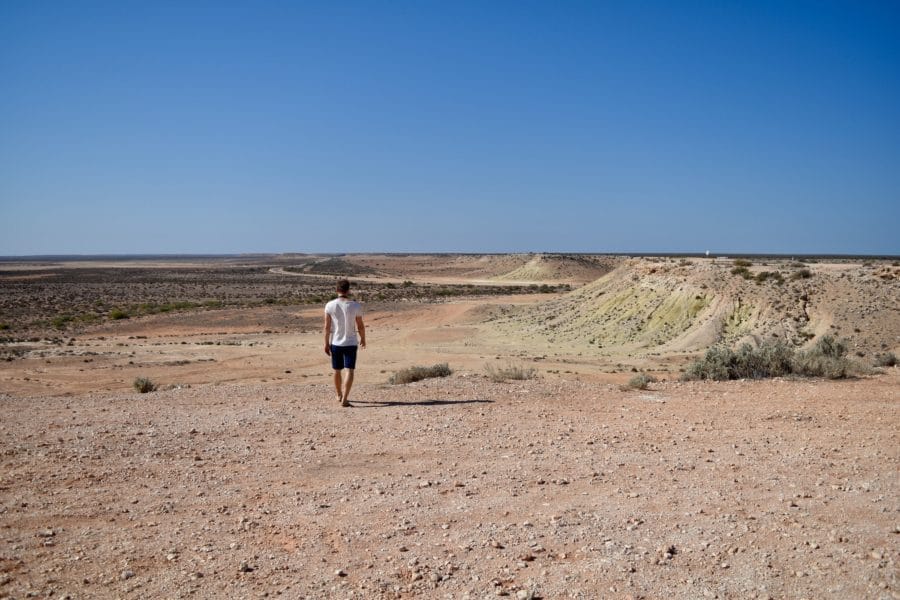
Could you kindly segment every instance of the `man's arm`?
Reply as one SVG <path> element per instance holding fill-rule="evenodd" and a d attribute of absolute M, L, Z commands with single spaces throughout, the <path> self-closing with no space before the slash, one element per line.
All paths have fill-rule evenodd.
<path fill-rule="evenodd" d="M 359 336 L 359 344 L 361 348 L 366 348 L 366 339 L 365 326 L 363 320 L 361 316 L 356 316 L 356 323 L 357 329 Z"/>
<path fill-rule="evenodd" d="M 326 313 L 324 316 L 324 324 L 323 328 L 324 334 L 324 350 L 326 354 L 330 356 L 331 352 L 330 343 L 332 328 L 331 316 Z"/>

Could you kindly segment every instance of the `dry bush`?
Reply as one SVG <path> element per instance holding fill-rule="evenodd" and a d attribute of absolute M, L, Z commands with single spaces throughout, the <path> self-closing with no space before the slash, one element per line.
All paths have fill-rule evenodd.
<path fill-rule="evenodd" d="M 748 344 L 744 344 L 736 351 L 729 348 L 721 347 L 710 348 L 702 359 L 696 361 L 690 365 L 682 378 L 686 380 L 700 380 L 705 379 L 718 380 L 741 379 L 756 379 L 786 375 L 792 372 L 791 362 L 794 352 L 782 342 L 766 342 L 758 348 L 754 348 Z"/>
<path fill-rule="evenodd" d="M 529 380 L 537 377 L 537 373 L 535 369 L 518 366 L 510 364 L 504 367 L 498 368 L 489 363 L 485 367 L 486 375 L 492 381 L 497 382 L 501 382 L 509 380 Z"/>
<path fill-rule="evenodd" d="M 155 391 L 157 388 L 156 384 L 148 378 L 144 377 L 139 377 L 134 380 L 133 385 L 136 391 L 140 393 L 147 393 Z"/>
<path fill-rule="evenodd" d="M 898 360 L 896 356 L 891 352 L 886 352 L 888 353 L 877 354 L 875 358 L 874 367 L 892 367 L 898 365 Z"/>
<path fill-rule="evenodd" d="M 720 347 L 710 348 L 704 357 L 691 364 L 683 375 L 683 380 L 703 380 L 757 379 L 782 376 L 793 374 L 809 377 L 823 377 L 831 379 L 843 378 L 863 372 L 863 368 L 846 357 L 847 348 L 845 343 L 836 339 L 832 336 L 826 335 L 819 339 L 813 347 L 804 351 L 795 351 L 782 342 L 767 342 L 756 348 L 744 343 L 738 350 Z"/>
<path fill-rule="evenodd" d="M 646 390 L 649 384 L 657 382 L 657 380 L 654 376 L 642 373 L 631 378 L 626 386 L 623 386 L 623 389 Z"/>
<path fill-rule="evenodd" d="M 737 275 L 749 280 L 753 278 L 752 274 L 746 266 L 735 266 L 731 271 L 732 274 Z"/>
<path fill-rule="evenodd" d="M 396 372 L 388 379 L 388 383 L 393 384 L 405 384 L 414 382 L 429 378 L 444 377 L 451 375 L 452 372 L 447 363 L 433 365 L 432 367 L 415 366 Z"/>

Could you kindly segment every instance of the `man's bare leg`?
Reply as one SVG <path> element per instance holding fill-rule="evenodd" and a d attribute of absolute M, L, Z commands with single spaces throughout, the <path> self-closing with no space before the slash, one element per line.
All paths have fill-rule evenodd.
<path fill-rule="evenodd" d="M 354 378 L 354 369 L 347 369 L 347 376 L 344 382 L 342 399 L 341 406 L 350 406 L 349 401 L 349 396 L 352 386 Z"/>
<path fill-rule="evenodd" d="M 342 390 L 342 377 L 341 370 L 334 370 L 333 373 L 334 387 L 335 385 L 337 399 L 339 403 L 343 403 Z"/>

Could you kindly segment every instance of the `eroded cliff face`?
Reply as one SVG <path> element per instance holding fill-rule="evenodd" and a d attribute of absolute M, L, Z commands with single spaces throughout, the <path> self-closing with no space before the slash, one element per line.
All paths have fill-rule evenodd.
<path fill-rule="evenodd" d="M 535 306 L 525 307 L 498 321 L 498 327 L 553 342 L 574 344 L 609 351 L 619 350 L 665 352 L 699 351 L 716 344 L 759 343 L 767 339 L 780 339 L 794 346 L 803 346 L 828 333 L 847 339 L 855 352 L 869 353 L 895 349 L 900 343 L 900 270 L 849 264 L 802 265 L 786 261 L 772 261 L 737 269 L 732 261 L 656 259 L 626 259 L 606 275 L 562 297 Z"/>

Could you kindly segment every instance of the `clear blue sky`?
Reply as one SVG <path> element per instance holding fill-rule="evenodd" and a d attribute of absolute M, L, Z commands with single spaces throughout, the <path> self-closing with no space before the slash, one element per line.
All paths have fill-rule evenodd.
<path fill-rule="evenodd" d="M 314 251 L 464 251 L 900 253 L 900 2 L 811 1 L 375 2 L 67 2 L 3 0 L 0 11 L 0 255 L 75 253 L 220 253 Z"/>

